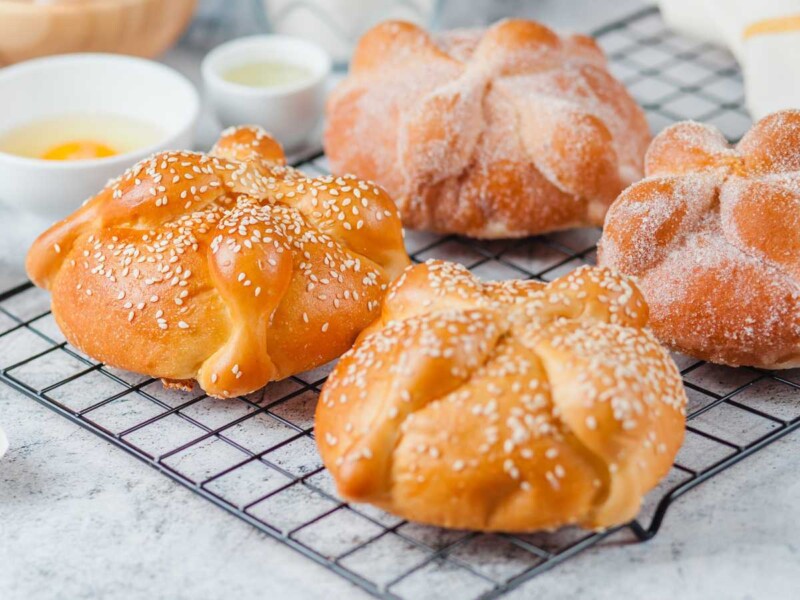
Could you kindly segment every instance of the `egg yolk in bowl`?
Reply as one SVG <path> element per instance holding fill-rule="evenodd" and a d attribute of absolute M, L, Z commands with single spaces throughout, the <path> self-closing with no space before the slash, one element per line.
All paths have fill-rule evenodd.
<path fill-rule="evenodd" d="M 22 157 L 58 161 L 74 161 L 106 158 L 128 153 L 153 145 L 164 137 L 163 131 L 151 123 L 125 116 L 112 114 L 79 113 L 52 116 L 24 123 L 0 134 L 0 151 Z"/>
<path fill-rule="evenodd" d="M 103 143 L 90 140 L 82 140 L 63 143 L 52 147 L 42 154 L 41 158 L 47 160 L 74 160 L 97 159 L 113 156 L 118 153 L 109 146 Z"/>

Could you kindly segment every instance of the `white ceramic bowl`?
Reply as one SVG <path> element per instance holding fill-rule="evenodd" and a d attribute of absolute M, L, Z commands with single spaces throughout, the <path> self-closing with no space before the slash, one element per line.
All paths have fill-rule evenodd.
<path fill-rule="evenodd" d="M 208 54 L 202 63 L 202 72 L 208 98 L 222 126 L 245 124 L 260 125 L 289 149 L 296 148 L 304 142 L 321 118 L 325 97 L 325 83 L 331 69 L 331 60 L 327 53 L 315 44 L 293 37 L 277 35 L 261 35 L 238 39 L 221 45 Z M 309 78 L 296 83 L 267 87 L 253 87 L 230 82 L 224 79 L 223 75 L 232 68 L 256 61 L 278 61 L 304 67 L 312 73 Z"/>
<path fill-rule="evenodd" d="M 23 157 L 0 152 L 0 201 L 12 207 L 27 210 L 55 220 L 67 215 L 100 190 L 109 179 L 117 176 L 140 159 L 160 150 L 191 148 L 194 127 L 199 113 L 199 99 L 196 89 L 186 78 L 166 66 L 144 59 L 108 54 L 71 54 L 37 59 L 0 69 L 0 134 L 30 122 L 73 113 L 114 114 L 152 123 L 164 136 L 154 145 L 106 158 L 72 161 L 54 161 Z"/>

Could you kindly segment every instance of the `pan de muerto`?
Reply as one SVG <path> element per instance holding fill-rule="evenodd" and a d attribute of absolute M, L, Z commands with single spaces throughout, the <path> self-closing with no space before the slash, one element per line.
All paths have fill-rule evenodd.
<path fill-rule="evenodd" d="M 601 224 L 609 205 L 627 185 L 639 179 L 650 133 L 642 111 L 624 88 L 608 71 L 603 53 L 591 38 L 580 35 L 560 35 L 535 21 L 504 20 L 485 30 L 450 31 L 434 36 L 407 22 L 386 22 L 375 27 L 361 39 L 352 61 L 350 73 L 329 98 L 325 148 L 334 169 L 373 179 L 385 187 L 397 203 L 408 227 L 485 238 L 519 237 L 573 227 Z"/>
<path fill-rule="evenodd" d="M 345 499 L 374 504 L 404 518 L 447 527 L 485 530 L 530 531 L 574 524 L 597 529 L 625 522 L 636 516 L 643 496 L 667 473 L 683 438 L 685 395 L 678 370 L 666 351 L 645 328 L 648 308 L 632 281 L 601 268 L 582 268 L 545 285 L 534 281 L 480 282 L 463 267 L 451 263 L 431 262 L 409 268 L 387 293 L 380 319 L 362 333 L 353 349 L 343 356 L 324 385 L 316 413 L 316 438 L 324 461 Z"/>
<path fill-rule="evenodd" d="M 610 208 L 599 250 L 600 263 L 636 277 L 649 306 L 653 331 L 668 346 L 701 359 L 734 366 L 745 365 L 773 369 L 800 367 L 800 111 L 784 111 L 767 116 L 753 127 L 736 146 L 730 146 L 717 129 L 692 122 L 675 124 L 655 138 L 646 156 L 647 179 L 628 188 Z"/>
<path fill-rule="evenodd" d="M 330 361 L 348 349 L 360 331 L 377 317 L 387 284 L 408 264 L 396 209 L 389 197 L 373 184 L 351 176 L 310 178 L 286 166 L 280 145 L 258 128 L 238 128 L 226 132 L 209 154 L 165 151 L 139 163 L 115 180 L 70 217 L 52 227 L 35 242 L 28 255 L 27 270 L 34 283 L 51 291 L 53 315 L 68 341 L 87 354 L 111 365 L 163 379 L 185 387 L 195 380 L 211 396 L 226 397 L 251 392 L 270 382 Z"/>

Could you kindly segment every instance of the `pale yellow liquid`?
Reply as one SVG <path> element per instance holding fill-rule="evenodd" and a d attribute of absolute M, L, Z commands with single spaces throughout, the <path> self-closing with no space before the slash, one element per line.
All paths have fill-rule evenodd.
<path fill-rule="evenodd" d="M 123 116 L 107 114 L 67 114 L 29 122 L 0 134 L 0 151 L 24 157 L 54 160 L 76 160 L 101 158 L 129 152 L 153 145 L 163 138 L 163 132 L 156 126 L 148 122 Z"/>
<path fill-rule="evenodd" d="M 312 71 L 304 67 L 288 63 L 273 61 L 261 61 L 246 64 L 232 68 L 223 74 L 223 78 L 230 82 L 251 87 L 265 88 L 295 84 L 312 78 Z"/>

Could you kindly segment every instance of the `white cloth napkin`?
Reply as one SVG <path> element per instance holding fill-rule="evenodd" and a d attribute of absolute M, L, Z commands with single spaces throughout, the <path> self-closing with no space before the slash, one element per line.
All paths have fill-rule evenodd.
<path fill-rule="evenodd" d="M 758 22 L 794 15 L 800 15 L 800 0 L 658 0 L 664 20 L 670 28 L 684 35 L 727 47 L 740 61 L 744 50 L 744 33 L 747 28 Z"/>
<path fill-rule="evenodd" d="M 734 54 L 743 69 L 747 109 L 756 120 L 774 111 L 789 108 L 800 108 L 800 0 L 659 0 L 662 16 L 670 28 L 684 35 L 726 47 Z"/>
<path fill-rule="evenodd" d="M 757 120 L 777 110 L 796 108 L 800 108 L 800 10 L 796 16 L 759 22 L 745 32 L 742 55 L 740 59 L 744 75 L 747 108 L 753 118 Z"/>

